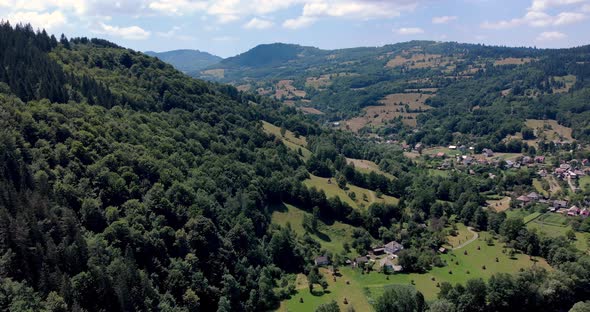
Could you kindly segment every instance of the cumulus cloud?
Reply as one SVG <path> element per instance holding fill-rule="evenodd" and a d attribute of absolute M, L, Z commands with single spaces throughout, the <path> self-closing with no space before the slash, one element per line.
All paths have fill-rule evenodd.
<path fill-rule="evenodd" d="M 555 15 L 550 15 L 545 11 L 551 8 L 582 3 L 587 0 L 533 0 L 531 5 L 523 17 L 493 22 L 486 21 L 481 24 L 481 28 L 492 29 L 505 29 L 525 25 L 537 27 L 559 26 L 577 23 L 587 18 L 583 13 L 567 11 L 563 11 Z"/>
<path fill-rule="evenodd" d="M 166 14 L 175 15 L 182 15 L 192 13 L 199 10 L 203 10 L 207 8 L 208 3 L 205 1 L 176 0 L 156 0 L 158 1 L 153 1 L 148 4 L 148 7 L 153 10 Z"/>
<path fill-rule="evenodd" d="M 309 17 L 305 16 L 301 16 L 293 19 L 288 19 L 284 21 L 282 25 L 284 28 L 291 29 L 297 29 L 307 27 L 313 24 L 316 20 L 316 18 Z"/>
<path fill-rule="evenodd" d="M 109 25 L 101 22 L 98 25 L 97 29 L 94 30 L 95 33 L 117 37 L 130 40 L 144 40 L 150 37 L 151 33 L 138 26 L 134 26 L 122 27 Z"/>
<path fill-rule="evenodd" d="M 257 18 L 252 18 L 249 22 L 244 25 L 244 28 L 249 29 L 267 29 L 273 26 L 275 24 L 271 21 Z"/>
<path fill-rule="evenodd" d="M 412 35 L 423 34 L 424 32 L 424 30 L 420 28 L 416 27 L 404 27 L 402 28 L 394 29 L 394 32 L 400 35 Z"/>
<path fill-rule="evenodd" d="M 158 37 L 175 39 L 183 41 L 190 41 L 194 40 L 194 38 L 190 36 L 183 35 L 178 33 L 181 29 L 180 27 L 176 26 L 166 32 L 155 32 Z"/>
<path fill-rule="evenodd" d="M 537 36 L 536 40 L 539 41 L 548 41 L 559 40 L 563 39 L 567 37 L 567 35 L 563 33 L 555 31 L 552 31 L 548 32 L 544 32 Z"/>
<path fill-rule="evenodd" d="M 39 13 L 31 11 L 27 12 L 15 12 L 10 14 L 5 18 L 13 24 L 20 23 L 26 24 L 29 23 L 35 28 L 51 30 L 66 24 L 67 20 L 64 14 L 60 11 L 57 10 L 50 13 Z"/>
<path fill-rule="evenodd" d="M 432 19 L 432 23 L 435 24 L 446 24 L 457 19 L 457 16 L 442 16 L 438 17 L 433 17 Z"/>

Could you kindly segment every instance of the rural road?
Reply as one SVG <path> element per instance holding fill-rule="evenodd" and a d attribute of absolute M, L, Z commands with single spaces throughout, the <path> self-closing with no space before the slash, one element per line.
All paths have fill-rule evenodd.
<path fill-rule="evenodd" d="M 457 250 L 463 248 L 469 244 L 473 242 L 477 239 L 478 239 L 479 235 L 478 233 L 474 231 L 472 227 L 467 227 L 468 231 L 471 232 L 474 236 L 470 239 L 456 247 L 452 248 L 452 250 Z"/>

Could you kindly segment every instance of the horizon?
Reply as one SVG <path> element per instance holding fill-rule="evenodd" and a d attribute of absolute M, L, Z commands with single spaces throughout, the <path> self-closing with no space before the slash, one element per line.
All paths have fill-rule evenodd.
<path fill-rule="evenodd" d="M 416 41 L 421 42 L 451 43 L 459 44 L 478 45 L 489 47 L 517 49 L 527 49 L 550 50 L 573 49 L 590 45 L 590 42 L 578 45 L 553 48 L 547 48 L 532 46 L 520 46 L 498 45 L 482 43 L 474 43 L 451 41 L 441 41 L 424 39 L 422 40 L 416 40 L 410 39 L 410 40 L 391 43 L 386 43 L 382 45 L 374 46 L 354 46 L 332 49 L 327 49 L 316 46 L 311 46 L 288 42 L 280 42 L 258 43 L 248 49 L 226 57 L 221 57 L 224 59 L 233 57 L 247 52 L 259 46 L 278 44 L 293 45 L 309 48 L 315 48 L 324 51 L 331 51 L 362 48 L 382 48 L 386 46 L 407 43 Z M 163 50 L 159 51 L 155 50 L 136 50 L 143 53 L 153 52 L 154 53 L 164 53 L 176 51 L 196 51 L 210 54 L 214 56 L 220 56 L 198 48 L 177 48 L 179 49 Z"/>
<path fill-rule="evenodd" d="M 70 37 L 100 37 L 137 51 L 166 51 L 182 49 L 200 50 L 226 58 L 243 52 L 262 43 L 287 42 L 329 50 L 356 47 L 374 47 L 414 40 L 427 40 L 515 47 L 564 48 L 589 44 L 584 30 L 590 30 L 590 0 L 530 0 L 524 1 L 440 0 L 259 0 L 134 0 L 122 2 L 114 0 L 46 1 L 0 0 L 0 18 L 13 23 L 30 23 L 36 29 L 44 29 L 57 36 L 63 33 Z"/>

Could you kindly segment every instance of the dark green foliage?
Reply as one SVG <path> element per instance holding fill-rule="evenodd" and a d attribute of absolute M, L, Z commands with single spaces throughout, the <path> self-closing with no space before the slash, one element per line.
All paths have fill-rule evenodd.
<path fill-rule="evenodd" d="M 425 310 L 425 305 L 423 295 L 412 287 L 397 285 L 395 286 L 388 286 L 380 297 L 376 301 L 374 305 L 376 312 L 420 312 Z"/>

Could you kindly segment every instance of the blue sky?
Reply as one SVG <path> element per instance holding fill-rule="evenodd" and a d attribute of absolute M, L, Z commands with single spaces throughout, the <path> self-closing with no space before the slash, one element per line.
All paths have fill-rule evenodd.
<path fill-rule="evenodd" d="M 57 35 L 64 33 L 69 36 L 102 37 L 132 49 L 162 51 L 185 48 L 198 49 L 226 57 L 243 52 L 261 43 L 282 42 L 295 43 L 329 49 L 362 46 L 375 46 L 418 39 L 465 42 L 512 46 L 532 46 L 552 48 L 577 46 L 590 43 L 590 0 L 193 0 L 0 0 L 0 17 L 13 23 L 29 22 L 36 28 L 44 28 Z"/>

